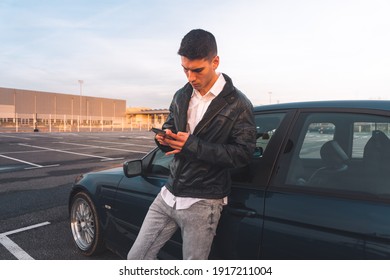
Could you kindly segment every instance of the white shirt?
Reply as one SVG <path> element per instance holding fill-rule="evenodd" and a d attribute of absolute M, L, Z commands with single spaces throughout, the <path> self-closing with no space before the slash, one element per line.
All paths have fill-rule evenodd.
<path fill-rule="evenodd" d="M 209 92 L 202 96 L 199 91 L 194 89 L 189 103 L 189 107 L 187 113 L 187 132 L 192 133 L 195 129 L 197 125 L 203 117 L 213 99 L 219 95 L 226 83 L 226 82 L 222 74 L 220 74 L 217 80 L 209 91 Z M 176 197 L 164 186 L 161 190 L 162 197 L 167 204 L 171 207 L 177 209 L 187 209 L 193 204 L 201 200 L 201 198 L 181 197 Z M 227 196 L 222 201 L 225 206 L 227 203 Z"/>

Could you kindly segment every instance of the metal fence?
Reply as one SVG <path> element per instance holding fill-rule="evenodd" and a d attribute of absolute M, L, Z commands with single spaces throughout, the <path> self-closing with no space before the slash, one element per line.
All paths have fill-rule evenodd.
<path fill-rule="evenodd" d="M 115 131 L 150 130 L 151 127 L 156 126 L 160 126 L 161 124 L 134 122 L 130 119 L 129 121 L 124 117 L 119 117 L 108 119 L 103 119 L 99 117 L 90 116 L 86 117 L 81 116 L 34 114 L 20 114 L 16 113 L 14 117 L 10 118 L 9 115 L 6 117 L 0 115 L 0 132 L 88 132 L 111 131 Z"/>

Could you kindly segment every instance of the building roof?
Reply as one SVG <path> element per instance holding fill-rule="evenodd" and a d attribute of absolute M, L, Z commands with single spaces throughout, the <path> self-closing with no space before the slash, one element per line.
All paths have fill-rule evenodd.
<path fill-rule="evenodd" d="M 146 114 L 144 115 L 151 114 L 168 114 L 169 112 L 169 110 L 167 109 L 159 109 L 141 108 L 127 108 L 126 111 L 126 113 L 131 114 Z"/>

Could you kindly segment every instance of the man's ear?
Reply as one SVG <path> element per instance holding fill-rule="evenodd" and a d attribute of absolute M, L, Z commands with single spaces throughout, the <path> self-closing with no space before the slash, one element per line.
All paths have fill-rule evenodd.
<path fill-rule="evenodd" d="M 213 70 L 216 70 L 218 68 L 219 64 L 219 56 L 215 56 L 213 59 L 212 64 Z"/>

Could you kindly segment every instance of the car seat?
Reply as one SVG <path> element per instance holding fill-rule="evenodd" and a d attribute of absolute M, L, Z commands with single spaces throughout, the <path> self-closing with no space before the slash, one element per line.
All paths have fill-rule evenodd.
<path fill-rule="evenodd" d="M 330 184 L 337 184 L 337 179 L 341 174 L 345 173 L 348 168 L 347 162 L 349 158 L 342 148 L 334 139 L 325 143 L 321 148 L 320 153 L 324 166 L 316 170 L 308 180 L 307 185 L 322 186 L 327 186 L 331 187 Z"/>
<path fill-rule="evenodd" d="M 390 140 L 383 131 L 379 130 L 374 130 L 372 133 L 372 137 L 369 139 L 364 148 L 363 157 L 365 180 L 366 186 L 370 188 L 377 188 L 378 191 L 390 193 L 390 189 L 386 189 L 385 186 L 388 185 L 388 181 L 390 178 Z"/>

